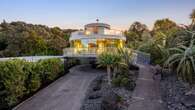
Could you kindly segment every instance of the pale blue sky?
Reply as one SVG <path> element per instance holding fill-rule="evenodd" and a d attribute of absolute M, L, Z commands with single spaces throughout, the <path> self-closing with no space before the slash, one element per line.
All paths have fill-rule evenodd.
<path fill-rule="evenodd" d="M 0 0 L 0 23 L 4 19 L 9 22 L 14 21 L 24 21 L 28 23 L 39 24 L 50 26 L 58 26 L 62 28 L 83 28 L 83 24 L 84 25 L 88 23 L 95 22 L 95 18 L 99 18 L 101 22 L 105 22 L 111 24 L 113 28 L 123 30 L 128 28 L 131 23 L 135 21 L 139 21 L 146 24 L 151 28 L 155 20 L 163 18 L 169 18 L 175 21 L 179 24 L 190 24 L 189 15 L 195 7 L 195 0 Z"/>

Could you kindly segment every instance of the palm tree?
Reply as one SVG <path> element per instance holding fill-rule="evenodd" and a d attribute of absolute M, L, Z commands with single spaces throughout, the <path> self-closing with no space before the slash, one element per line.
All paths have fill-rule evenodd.
<path fill-rule="evenodd" d="M 120 57 L 116 54 L 108 52 L 105 52 L 101 53 L 98 57 L 98 61 L 96 62 L 100 65 L 99 66 L 107 67 L 107 72 L 108 80 L 108 84 L 111 85 L 111 79 L 112 73 L 111 72 L 111 68 L 113 68 L 115 64 L 116 65 L 119 61 L 120 63 Z"/>
<path fill-rule="evenodd" d="M 118 73 L 120 66 L 124 63 L 120 62 L 122 61 L 122 57 L 121 57 L 117 54 L 115 54 L 114 60 L 115 58 L 114 63 L 112 69 L 113 67 L 113 77 L 116 77 L 117 72 Z"/>
<path fill-rule="evenodd" d="M 192 24 L 190 25 L 194 25 L 195 23 L 195 9 L 193 9 L 192 13 L 190 15 L 190 19 L 192 20 Z"/>
<path fill-rule="evenodd" d="M 178 47 L 172 48 L 169 49 L 171 54 L 171 52 L 174 53 L 170 56 L 169 57 L 167 61 L 165 62 L 165 66 L 167 66 L 176 67 L 177 71 L 176 71 L 179 77 L 180 76 L 183 80 L 190 81 L 188 82 L 192 83 L 194 74 L 195 72 L 195 50 L 194 39 L 195 33 L 191 32 L 190 33 L 192 34 L 191 39 L 190 45 L 188 47 L 184 45 L 182 45 Z"/>

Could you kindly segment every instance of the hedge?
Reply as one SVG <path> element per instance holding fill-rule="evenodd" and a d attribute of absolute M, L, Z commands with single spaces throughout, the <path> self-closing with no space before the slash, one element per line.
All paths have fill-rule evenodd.
<path fill-rule="evenodd" d="M 16 104 L 21 97 L 25 94 L 24 92 L 26 89 L 24 85 L 25 85 L 25 81 L 26 77 L 25 73 L 23 69 L 24 69 L 24 65 L 25 61 L 19 60 L 13 60 L 11 61 L 1 62 L 0 65 L 0 89 L 1 87 L 0 96 L 1 94 L 0 99 L 2 103 L 1 106 L 3 108 L 7 106 L 10 106 Z"/>
<path fill-rule="evenodd" d="M 63 74 L 63 66 L 64 68 L 63 63 L 60 59 L 50 59 L 46 60 L 42 60 L 37 63 L 37 67 L 38 66 L 36 70 L 39 70 L 37 71 L 40 75 L 41 81 L 42 84 L 46 84 L 52 81 L 58 77 L 62 72 Z"/>
<path fill-rule="evenodd" d="M 0 62 L 0 110 L 9 109 L 17 104 L 22 101 L 24 97 L 30 95 L 28 94 L 32 94 L 39 89 L 44 86 L 58 78 L 60 76 L 64 74 L 64 64 L 60 59 L 56 58 L 53 59 L 41 60 L 37 62 L 28 62 L 24 60 L 18 60 L 18 59 Z M 67 66 L 71 66 L 75 64 L 73 61 L 70 61 L 70 64 Z"/>

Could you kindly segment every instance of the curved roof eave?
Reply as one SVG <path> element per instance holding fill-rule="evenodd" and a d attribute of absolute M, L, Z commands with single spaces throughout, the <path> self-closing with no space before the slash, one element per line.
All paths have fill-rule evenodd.
<path fill-rule="evenodd" d="M 108 28 L 110 29 L 111 26 L 109 24 L 103 23 L 89 23 L 91 24 L 87 24 L 84 26 L 85 28 L 90 27 L 97 27 L 95 26 Z"/>

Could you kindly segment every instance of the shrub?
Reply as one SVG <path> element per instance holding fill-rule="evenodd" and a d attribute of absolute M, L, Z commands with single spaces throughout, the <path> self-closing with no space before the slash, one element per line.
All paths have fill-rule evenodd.
<path fill-rule="evenodd" d="M 163 65 L 163 63 L 167 58 L 168 56 L 168 52 L 166 48 L 158 44 L 154 41 L 147 41 L 149 42 L 145 43 L 138 48 L 139 51 L 147 53 L 151 53 L 150 54 L 151 63 L 156 64 L 157 64 Z"/>
<path fill-rule="evenodd" d="M 165 66 L 172 67 L 172 69 L 176 69 L 176 71 L 179 78 L 180 76 L 183 80 L 188 82 L 192 84 L 193 82 L 194 84 L 194 78 L 195 68 L 195 64 L 194 60 L 195 62 L 194 54 L 195 56 L 195 51 L 193 51 L 193 48 L 195 48 L 195 47 L 191 47 L 187 47 L 183 45 L 184 46 L 182 46 L 175 48 L 170 48 L 170 51 L 172 51 L 176 52 L 171 55 L 170 56 L 165 63 Z"/>
<path fill-rule="evenodd" d="M 188 34 L 192 36 L 188 36 L 186 37 L 191 37 L 191 39 L 188 45 L 190 46 L 180 45 L 178 46 L 173 48 L 169 48 L 169 51 L 170 55 L 164 64 L 166 65 L 164 66 L 171 67 L 172 70 L 175 70 L 176 68 L 177 76 L 179 77 L 185 81 L 190 82 L 188 83 L 193 84 L 195 83 L 194 79 L 195 75 L 195 47 L 194 43 L 195 39 L 194 40 L 195 33 L 192 31 L 186 31 L 186 34 Z"/>
<path fill-rule="evenodd" d="M 63 64 L 61 60 L 56 58 L 52 59 L 42 60 L 40 60 L 37 65 L 38 66 L 40 67 L 40 71 L 39 72 L 41 80 L 43 84 L 46 84 L 57 78 L 62 72 L 63 74 Z"/>
<path fill-rule="evenodd" d="M 25 83 L 26 90 L 26 94 L 32 93 L 39 89 L 41 85 L 41 81 L 39 73 L 40 69 L 40 67 L 37 63 L 27 62 L 26 62 L 24 67 L 24 71 L 26 76 Z"/>
<path fill-rule="evenodd" d="M 27 62 L 23 60 L 12 60 L 0 62 L 0 110 L 4 110 L 5 109 L 10 108 L 20 102 L 22 98 L 26 95 L 28 96 L 28 95 L 33 93 L 39 89 L 42 85 L 52 81 L 58 77 L 63 73 L 63 64 L 61 60 L 56 58 L 55 59 L 51 59 L 43 60 L 36 62 Z"/>
<path fill-rule="evenodd" d="M 121 74 L 117 76 L 117 77 L 112 79 L 112 84 L 117 87 L 123 87 L 127 89 L 128 90 L 133 90 L 135 87 L 135 82 L 132 77 L 133 76 L 129 76 L 122 74 L 124 75 Z"/>
<path fill-rule="evenodd" d="M 121 81 L 121 86 L 126 88 L 128 90 L 133 90 L 135 88 L 136 84 L 134 80 L 132 79 L 127 78 L 123 78 Z"/>
<path fill-rule="evenodd" d="M 0 91 L 4 93 L 0 94 L 4 96 L 4 99 L 0 99 L 6 101 L 3 103 L 7 103 L 9 106 L 14 105 L 18 102 L 18 99 L 22 97 L 24 94 L 25 88 L 24 84 L 25 78 L 25 74 L 23 70 L 24 66 L 24 61 L 22 60 L 10 60 L 12 61 L 1 62 L 0 65 L 0 78 L 1 88 L 3 89 Z"/>
<path fill-rule="evenodd" d="M 117 87 L 120 87 L 121 77 L 118 76 L 118 77 L 112 79 L 112 84 Z"/>
<path fill-rule="evenodd" d="M 120 82 L 120 86 L 124 87 L 128 86 L 129 80 L 129 79 L 125 77 L 123 78 L 122 78 Z"/>

